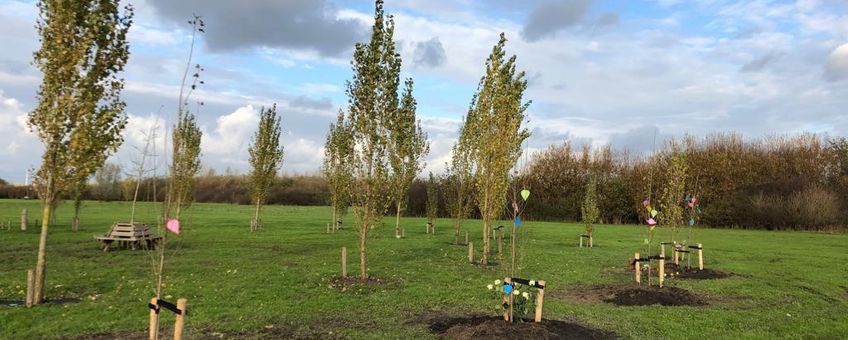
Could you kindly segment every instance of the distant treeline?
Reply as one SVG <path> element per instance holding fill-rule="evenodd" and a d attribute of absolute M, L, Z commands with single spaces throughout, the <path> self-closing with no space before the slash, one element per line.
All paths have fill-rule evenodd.
<path fill-rule="evenodd" d="M 603 223 L 640 223 L 641 202 L 650 195 L 654 201 L 662 194 L 670 155 L 675 152 L 685 153 L 688 167 L 686 182 L 687 192 L 698 197 L 702 211 L 698 223 L 703 225 L 778 230 L 823 230 L 844 229 L 848 219 L 848 142 L 845 138 L 829 139 L 814 135 L 801 135 L 790 137 L 771 137 L 748 142 L 736 134 L 717 134 L 702 138 L 689 137 L 664 143 L 652 156 L 637 156 L 607 146 L 592 150 L 587 147 L 575 148 L 568 142 L 550 147 L 534 155 L 512 184 L 517 189 L 528 188 L 532 193 L 525 212 L 525 220 L 579 221 L 585 185 L 590 176 L 595 176 L 598 183 L 598 203 Z M 326 205 L 328 200 L 326 181 L 320 175 L 280 176 L 269 191 L 268 203 L 286 205 Z M 196 178 L 195 202 L 250 204 L 245 176 L 232 174 L 220 175 L 210 171 Z M 131 200 L 137 183 L 131 179 L 119 179 L 120 171 L 111 164 L 98 174 L 83 197 L 93 200 Z M 426 214 L 426 180 L 418 179 L 411 186 L 406 216 L 422 216 Z M 138 199 L 142 201 L 164 200 L 165 178 L 143 180 L 139 188 Z M 32 189 L 7 184 L 0 179 L 0 198 L 20 198 L 36 196 Z M 439 206 L 439 216 L 447 217 L 445 206 Z"/>

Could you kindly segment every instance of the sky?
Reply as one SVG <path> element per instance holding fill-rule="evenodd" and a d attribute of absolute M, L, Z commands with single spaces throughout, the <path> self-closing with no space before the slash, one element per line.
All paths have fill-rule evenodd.
<path fill-rule="evenodd" d="M 830 136 L 845 136 L 848 131 L 848 0 L 748 1 L 700 0 L 502 0 L 474 1 L 386 0 L 385 10 L 396 20 L 395 37 L 403 59 L 402 76 L 414 78 L 419 119 L 432 144 L 425 171 L 442 172 L 484 67 L 484 62 L 502 31 L 507 36 L 507 53 L 516 55 L 518 68 L 526 72 L 529 85 L 524 97 L 533 101 L 528 110 L 528 126 L 532 135 L 524 147 L 528 154 L 565 140 L 595 146 L 608 144 L 637 153 L 651 152 L 654 135 L 660 140 L 690 134 L 700 136 L 720 132 L 738 132 L 749 138 L 809 132 Z M 351 78 L 350 61 L 354 43 L 367 41 L 375 3 L 357 0 L 181 0 L 130 0 L 136 14 L 129 35 L 131 55 L 124 74 L 128 121 L 123 147 L 108 160 L 129 170 L 153 130 L 157 147 L 161 150 L 176 110 L 181 76 L 187 60 L 192 28 L 187 23 L 194 13 L 202 17 L 208 29 L 199 38 L 193 62 L 203 65 L 202 85 L 191 100 L 205 102 L 197 112 L 202 132 L 202 164 L 218 172 L 247 173 L 247 148 L 257 125 L 259 108 L 276 104 L 283 121 L 284 174 L 311 174 L 319 172 L 327 127 L 346 105 L 345 82 Z M 0 178 L 13 183 L 24 183 L 27 169 L 39 167 L 43 146 L 26 125 L 26 116 L 34 107 L 42 74 L 30 63 L 39 43 L 34 26 L 39 13 L 33 1 L 0 0 L 0 173 Z M 155 168 L 165 169 L 161 159 Z"/>

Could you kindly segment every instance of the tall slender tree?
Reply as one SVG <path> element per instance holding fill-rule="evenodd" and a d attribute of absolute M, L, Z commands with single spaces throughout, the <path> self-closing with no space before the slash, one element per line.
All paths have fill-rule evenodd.
<path fill-rule="evenodd" d="M 594 225 L 598 220 L 600 215 L 597 203 L 597 181 L 595 177 L 591 177 L 587 182 L 584 195 L 583 203 L 581 207 L 581 218 L 584 225 L 586 234 L 591 239 L 593 235 Z"/>
<path fill-rule="evenodd" d="M 129 5 L 120 10 L 119 1 L 97 0 L 44 0 L 37 2 L 40 13 L 36 26 L 42 46 L 34 54 L 34 65 L 42 71 L 43 77 L 38 93 L 38 104 L 28 116 L 28 125 L 37 133 L 45 148 L 40 169 L 37 174 L 39 196 L 42 202 L 42 222 L 35 274 L 34 303 L 41 303 L 44 298 L 46 247 L 49 226 L 60 194 L 71 188 L 77 179 L 86 178 L 104 163 L 123 141 L 121 133 L 126 124 L 125 104 L 119 96 L 125 82 L 118 75 L 123 69 L 129 57 L 127 33 L 132 22 L 133 10 Z"/>
<path fill-rule="evenodd" d="M 659 204 L 660 212 L 659 218 L 663 225 L 671 227 L 672 241 L 677 241 L 679 227 L 684 223 L 685 211 L 682 205 L 685 193 L 685 186 L 687 178 L 687 167 L 686 154 L 676 142 L 671 142 L 670 153 L 668 160 L 668 165 L 665 176 L 665 182 L 663 186 Z"/>
<path fill-rule="evenodd" d="M 413 96 L 413 81 L 410 77 L 405 82 L 403 93 L 399 108 L 394 111 L 394 116 L 389 118 L 387 126 L 389 134 L 389 157 L 391 168 L 391 196 L 396 209 L 396 219 L 395 228 L 396 236 L 400 236 L 400 218 L 408 200 L 408 194 L 411 183 L 425 165 L 424 158 L 429 151 L 429 143 L 427 137 L 416 118 L 416 102 Z"/>
<path fill-rule="evenodd" d="M 251 196 L 255 206 L 254 216 L 251 222 L 251 232 L 261 227 L 260 213 L 269 189 L 275 179 L 282 164 L 284 152 L 280 143 L 281 125 L 281 119 L 276 113 L 276 104 L 269 109 L 261 108 L 258 129 L 249 148 L 249 162 L 251 166 L 249 181 Z"/>
<path fill-rule="evenodd" d="M 351 186 L 351 204 L 355 213 L 359 236 L 360 266 L 360 279 L 364 281 L 368 278 L 366 258 L 368 232 L 380 222 L 390 201 L 386 194 L 390 189 L 390 173 L 388 155 L 389 149 L 389 123 L 398 108 L 398 90 L 401 61 L 400 55 L 396 51 L 393 36 L 395 26 L 392 16 L 386 18 L 383 8 L 383 0 L 377 0 L 375 4 L 375 18 L 369 43 L 356 43 L 352 63 L 353 79 L 347 82 L 346 93 L 349 99 L 346 125 L 351 141 L 350 147 L 347 151 L 351 160 L 352 177 Z"/>
<path fill-rule="evenodd" d="M 471 195 L 474 187 L 471 169 L 470 151 L 475 140 L 466 134 L 464 126 L 460 132 L 460 140 L 453 146 L 452 160 L 446 172 L 446 178 L 444 189 L 446 206 L 453 221 L 454 227 L 454 244 L 459 244 L 461 228 L 463 220 L 469 215 L 473 202 Z"/>
<path fill-rule="evenodd" d="M 483 251 L 481 263 L 488 264 L 492 223 L 503 213 L 509 181 L 509 172 L 521 155 L 521 143 L 531 135 L 523 125 L 526 110 L 530 103 L 522 101 L 527 85 L 524 71 L 516 71 L 516 56 L 505 59 L 505 35 L 501 33 L 499 42 L 494 47 L 486 62 L 486 73 L 480 80 L 477 91 L 472 98 L 471 106 L 466 118 L 461 139 L 474 140 L 469 150 L 476 191 L 476 199 L 483 221 Z"/>
<path fill-rule="evenodd" d="M 325 143 L 322 171 L 326 180 L 328 185 L 329 197 L 333 212 L 332 221 L 332 231 L 335 232 L 339 225 L 338 221 L 340 220 L 346 211 L 350 200 L 350 184 L 352 180 L 352 174 L 350 154 L 352 147 L 352 142 L 349 130 L 345 123 L 345 117 L 343 112 L 339 112 L 336 123 L 330 125 L 328 134 Z"/>

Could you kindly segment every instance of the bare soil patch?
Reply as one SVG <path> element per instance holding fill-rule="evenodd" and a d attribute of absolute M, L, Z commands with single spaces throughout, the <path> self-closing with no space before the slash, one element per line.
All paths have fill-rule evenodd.
<path fill-rule="evenodd" d="M 652 305 L 671 306 L 702 306 L 707 305 L 706 299 L 685 289 L 669 286 L 661 288 L 654 286 L 630 284 L 629 285 L 613 286 L 600 286 L 585 288 L 572 289 L 566 292 L 559 292 L 550 294 L 551 297 L 577 302 L 584 302 L 588 303 L 597 302 L 604 302 L 620 306 L 648 306 Z"/>
<path fill-rule="evenodd" d="M 615 333 L 594 329 L 574 323 L 564 321 L 543 319 L 540 323 L 528 321 L 510 323 L 505 321 L 501 317 L 491 316 L 470 316 L 466 317 L 443 317 L 430 320 L 430 331 L 443 338 L 452 339 L 513 339 L 517 340 L 536 339 L 614 339 L 618 338 Z"/>

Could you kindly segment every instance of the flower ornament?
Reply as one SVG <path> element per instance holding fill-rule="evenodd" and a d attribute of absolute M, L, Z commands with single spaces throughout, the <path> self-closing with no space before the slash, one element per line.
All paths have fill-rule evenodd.
<path fill-rule="evenodd" d="M 491 284 L 487 285 L 487 289 L 490 290 L 494 289 L 493 288 L 493 286 L 494 285 Z"/>

